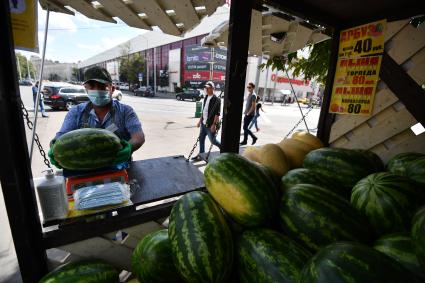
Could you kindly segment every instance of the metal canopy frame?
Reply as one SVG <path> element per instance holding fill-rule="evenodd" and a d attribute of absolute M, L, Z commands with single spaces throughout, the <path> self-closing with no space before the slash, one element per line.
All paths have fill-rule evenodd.
<path fill-rule="evenodd" d="M 0 130 L 2 134 L 0 146 L 3 150 L 3 158 L 0 164 L 0 180 L 22 277 L 25 282 L 36 282 L 47 272 L 47 262 L 43 244 L 42 233 L 34 191 L 23 119 L 20 107 L 20 99 L 9 10 L 9 1 L 2 1 L 0 12 L 0 29 L 4 35 L 0 43 L 0 52 L 5 55 L 4 60 L 0 66 Z M 327 113 L 335 70 L 339 31 L 345 27 L 385 18 L 392 20 L 409 17 L 425 11 L 425 2 L 410 0 L 345 0 L 301 0 L 296 2 L 287 0 L 265 0 L 264 2 L 289 13 L 312 21 L 332 29 L 334 33 L 331 59 L 326 86 L 325 97 L 320 117 L 318 135 L 326 144 L 328 140 L 333 116 Z M 226 80 L 222 140 L 222 151 L 231 152 L 238 152 L 242 112 L 242 108 L 249 40 L 251 10 L 259 4 L 253 0 L 233 0 L 230 13 L 228 58 Z M 394 71 L 385 73 L 385 80 L 402 81 L 393 87 L 397 92 L 401 85 L 408 86 L 406 97 L 413 91 L 417 95 L 423 95 L 423 91 L 419 90 L 405 77 L 394 77 L 402 71 L 390 62 L 383 61 L 384 70 Z M 410 111 L 420 111 L 421 104 L 418 103 L 408 106 Z M 63 0 L 40 1 L 49 2 L 60 8 L 62 2 L 70 2 Z M 209 8 L 208 3 L 217 4 L 218 0 L 205 0 L 207 11 Z M 85 1 L 74 1 L 81 4 Z M 102 0 L 101 4 L 110 0 Z"/>

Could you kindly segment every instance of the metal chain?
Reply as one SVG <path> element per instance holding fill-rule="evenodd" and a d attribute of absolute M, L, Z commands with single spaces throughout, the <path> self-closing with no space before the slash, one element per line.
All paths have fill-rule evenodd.
<path fill-rule="evenodd" d="M 190 153 L 187 159 L 186 158 L 186 162 L 189 162 L 190 159 L 193 154 L 193 153 L 195 150 L 199 141 L 199 137 L 198 136 L 197 140 L 194 145 L 191 151 L 190 152 Z"/>
<path fill-rule="evenodd" d="M 45 164 L 48 168 L 52 168 L 51 167 L 50 163 L 42 146 L 39 140 L 38 134 L 36 133 L 35 132 L 34 139 L 34 140 L 36 143 L 40 153 L 44 160 L 43 160 Z M 24 117 L 26 121 L 27 126 L 31 131 L 33 128 L 33 124 L 31 120 L 30 121 L 28 112 L 23 103 L 21 99 L 21 109 Z"/>
<path fill-rule="evenodd" d="M 311 111 L 314 107 L 313 106 L 309 108 L 309 109 L 303 116 L 295 125 L 288 133 L 284 138 L 285 139 L 287 139 L 289 135 L 293 134 L 292 133 L 299 125 L 300 124 L 304 121 L 307 116 Z"/>

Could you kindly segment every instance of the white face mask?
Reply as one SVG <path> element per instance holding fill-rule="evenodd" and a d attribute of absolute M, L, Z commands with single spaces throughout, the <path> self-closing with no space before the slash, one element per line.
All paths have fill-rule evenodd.
<path fill-rule="evenodd" d="M 87 90 L 88 96 L 90 100 L 94 105 L 99 106 L 104 106 L 111 102 L 111 98 L 108 90 Z"/>

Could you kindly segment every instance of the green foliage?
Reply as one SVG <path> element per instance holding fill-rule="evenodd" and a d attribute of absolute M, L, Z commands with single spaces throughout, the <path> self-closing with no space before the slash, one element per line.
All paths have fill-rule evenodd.
<path fill-rule="evenodd" d="M 79 81 L 80 77 L 80 72 L 78 68 L 74 67 L 72 69 L 72 80 L 77 81 Z"/>
<path fill-rule="evenodd" d="M 285 69 L 285 64 L 287 69 L 292 69 L 294 76 L 299 76 L 301 75 L 307 80 L 315 79 L 320 83 L 324 85 L 326 81 L 327 71 L 328 71 L 331 49 L 331 40 L 326 40 L 309 46 L 309 53 L 310 53 L 308 58 L 297 58 L 296 52 L 289 54 L 287 59 L 279 56 L 272 57 L 264 64 L 260 65 L 260 68 L 267 68 L 271 66 L 273 71 L 276 69 L 282 71 Z"/>
<path fill-rule="evenodd" d="M 49 74 L 48 80 L 53 81 L 62 81 L 62 77 L 59 75 L 55 73 L 50 73 L 52 74 Z"/>
<path fill-rule="evenodd" d="M 23 55 L 19 53 L 15 53 L 16 60 L 18 71 L 18 75 L 20 71 L 20 73 L 22 78 L 23 79 L 31 77 L 33 79 L 35 79 L 35 69 L 32 63 Z M 30 76 L 28 76 L 28 68 L 29 70 Z M 26 65 L 30 64 L 29 65 L 29 66 Z"/>
<path fill-rule="evenodd" d="M 131 48 L 129 43 L 122 48 L 122 56 L 120 62 L 119 73 L 119 77 L 120 81 L 127 82 L 131 84 L 138 84 L 138 73 L 143 72 L 144 70 L 144 58 L 138 53 L 130 54 Z"/>

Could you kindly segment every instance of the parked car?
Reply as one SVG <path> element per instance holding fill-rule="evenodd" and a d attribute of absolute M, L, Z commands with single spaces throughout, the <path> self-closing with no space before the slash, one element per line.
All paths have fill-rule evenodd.
<path fill-rule="evenodd" d="M 89 99 L 86 90 L 83 86 L 77 86 L 65 83 L 47 83 L 42 86 L 43 87 L 42 91 L 43 95 L 44 103 L 49 106 L 53 109 L 64 109 L 69 110 L 75 105 L 85 102 L 89 101 Z"/>
<path fill-rule="evenodd" d="M 28 86 L 32 86 L 33 84 L 34 83 L 30 80 L 28 79 L 24 79 L 19 81 L 19 85 Z"/>
<path fill-rule="evenodd" d="M 203 97 L 202 93 L 198 90 L 194 89 L 185 89 L 187 90 L 183 90 L 183 92 L 176 93 L 176 99 L 179 100 L 191 99 L 193 101 L 199 101 Z"/>
<path fill-rule="evenodd" d="M 134 90 L 134 95 L 136 96 L 151 97 L 155 96 L 155 94 L 153 90 L 150 86 L 143 86 Z"/>
<path fill-rule="evenodd" d="M 119 90 L 129 90 L 129 84 L 127 83 L 122 83 L 119 88 L 121 89 Z"/>
<path fill-rule="evenodd" d="M 112 94 L 112 98 L 114 98 L 118 100 L 119 101 L 123 100 L 122 99 L 123 94 L 122 93 L 120 90 L 117 89 L 116 88 Z"/>

